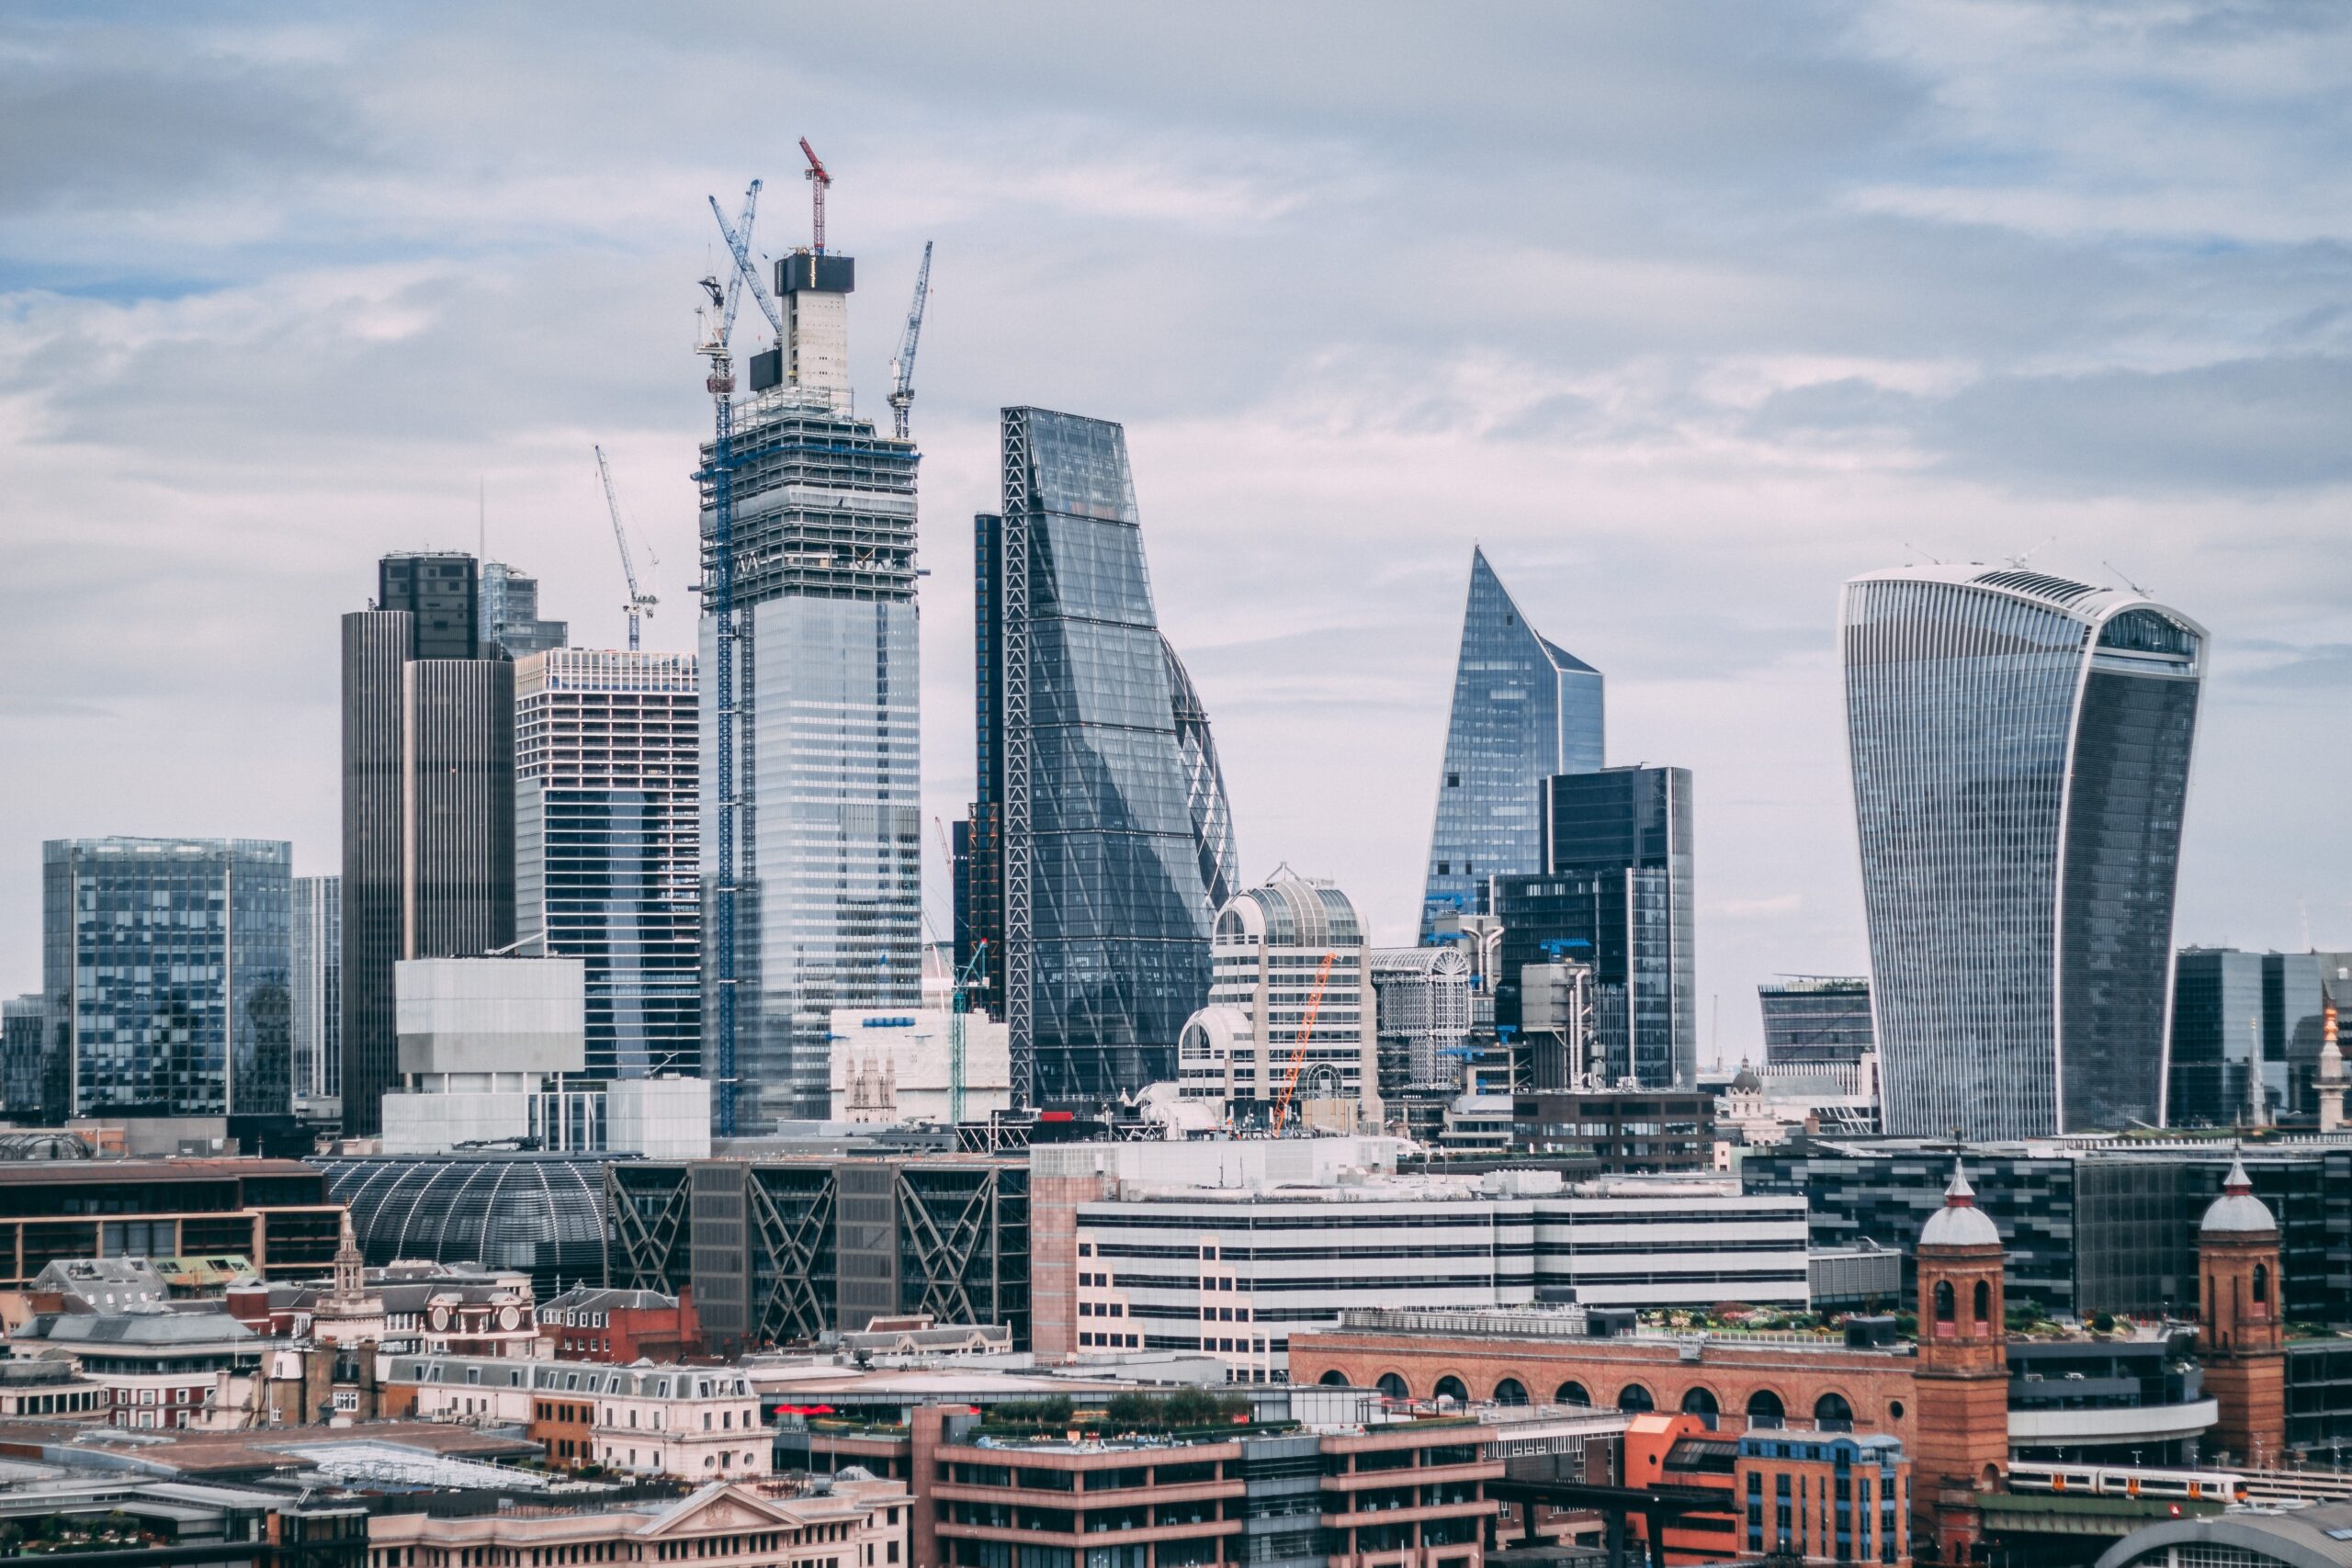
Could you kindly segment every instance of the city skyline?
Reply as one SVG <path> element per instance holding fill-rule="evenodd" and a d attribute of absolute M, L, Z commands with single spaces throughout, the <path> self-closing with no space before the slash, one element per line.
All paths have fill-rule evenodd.
<path fill-rule="evenodd" d="M 785 73 L 841 180 L 833 200 L 869 271 L 852 341 L 873 389 L 923 239 L 940 240 L 916 430 L 924 449 L 923 816 L 952 819 L 970 797 L 966 517 L 991 502 L 995 408 L 1027 400 L 1122 420 L 1152 485 L 1154 582 L 1162 618 L 1216 723 L 1249 880 L 1286 858 L 1348 886 L 1384 943 L 1410 940 L 1430 782 L 1439 772 L 1463 547 L 1483 542 L 1535 623 L 1611 675 L 1612 756 L 1689 764 L 1707 784 L 1699 1053 L 1736 1058 L 1757 1040 L 1754 984 L 1781 971 L 1860 973 L 1864 953 L 1831 642 L 1837 583 L 1905 558 L 2030 556 L 2036 569 L 2107 582 L 2127 572 L 2211 628 L 2217 648 L 2184 852 L 2177 940 L 2270 948 L 2352 946 L 2326 721 L 2352 675 L 2337 530 L 2346 471 L 2322 416 L 2342 390 L 2340 137 L 2276 117 L 2310 92 L 2299 58 L 2340 58 L 2346 35 L 2007 14 L 1969 42 L 1793 13 L 1756 95 L 1709 95 L 1727 67 L 1703 55 L 1636 72 L 1658 107 L 1607 93 L 1620 132 L 1600 159 L 1587 110 L 1548 109 L 1508 138 L 1468 82 L 1573 39 L 1572 88 L 1645 58 L 1631 22 L 1560 22 L 1475 47 L 1378 13 L 1366 25 L 1421 63 L 1426 97 L 1391 104 L 1366 62 L 1344 59 L 1304 125 L 1268 83 L 1239 80 L 1224 127 L 1143 88 L 1098 18 L 1023 66 L 1091 136 L 1022 118 L 989 146 L 977 90 L 924 72 L 925 118 L 893 126 L 876 33 L 830 20 Z M 765 249 L 802 239 L 787 133 L 751 149 L 656 89 L 673 135 L 629 113 L 607 133 L 492 19 L 465 33 L 576 147 L 494 120 L 491 98 L 421 141 L 422 62 L 397 39 L 326 26 L 291 57 L 262 37 L 216 39 L 264 101 L 322 109 L 287 147 L 237 141 L 160 197 L 159 175 L 75 180 L 91 152 L 50 146 L 12 206 L 8 383 L 36 417 L 0 437 L 21 485 L 27 548 L 5 602 L 11 741 L 52 761 L 0 785 L 6 863 L 29 880 L 40 839 L 119 832 L 290 837 L 301 874 L 334 871 L 333 619 L 384 549 L 474 545 L 485 473 L 490 558 L 528 562 L 581 646 L 621 646 L 620 600 L 586 442 L 605 434 L 668 590 L 649 646 L 690 648 L 691 448 L 708 414 L 684 338 L 710 193 L 766 174 Z M 2269 68 L 2270 99 L 2203 96 L 2159 128 L 2156 157 L 2124 156 L 2028 88 L 2060 81 L 2113 107 L 2162 84 Z M 231 78 L 159 33 L 119 59 L 164 128 L 226 127 Z M 1430 202 L 1465 281 L 1442 299 L 1394 285 L 1389 237 Z M 0 908 L 0 990 L 35 984 L 38 914 L 20 897 Z M 1449 120 L 1484 153 L 1438 192 L 1404 145 Z M 519 157 L 515 173 L 482 173 L 462 152 L 491 122 Z M 311 217 L 348 212 L 359 185 L 374 217 L 320 254 Z M 368 107 L 317 92 L 319 58 L 379 89 Z M 130 466 L 119 412 L 168 404 Z M 926 893 L 935 922 L 950 903 L 928 823 Z M 481 254 L 482 214 L 505 211 L 514 254 Z M 1170 270 L 1206 248 L 1234 258 L 1225 275 Z M 1752 197 L 1700 167 L 1735 155 Z M 225 196 L 251 222 L 207 236 Z M 609 327 L 583 350 L 563 322 Z"/>

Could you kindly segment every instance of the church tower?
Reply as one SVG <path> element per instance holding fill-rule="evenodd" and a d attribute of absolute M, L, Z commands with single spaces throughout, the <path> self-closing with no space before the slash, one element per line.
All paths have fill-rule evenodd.
<path fill-rule="evenodd" d="M 2005 1248 L 1994 1222 L 1975 1205 L 1973 1191 L 1957 1164 L 1943 1205 L 1924 1225 L 1916 1250 L 1918 1292 L 1918 1356 L 1915 1376 L 1914 1456 L 1915 1512 L 1930 1521 L 1941 1562 L 1968 1562 L 1982 1529 L 1976 1496 L 2000 1486 L 2008 1458 L 2007 1394 L 2004 1292 Z"/>
<path fill-rule="evenodd" d="M 2200 1224 L 2198 1243 L 2201 1301 L 2199 1343 L 2206 1390 L 2218 1404 L 2218 1417 L 2208 1440 L 2222 1452 L 2208 1457 L 2260 1468 L 2281 1462 L 2284 1448 L 2283 1280 L 2279 1270 L 2279 1235 L 2272 1212 L 2255 1195 L 2242 1159 L 2237 1159 L 2225 1179 L 2222 1194 L 2209 1207 Z"/>

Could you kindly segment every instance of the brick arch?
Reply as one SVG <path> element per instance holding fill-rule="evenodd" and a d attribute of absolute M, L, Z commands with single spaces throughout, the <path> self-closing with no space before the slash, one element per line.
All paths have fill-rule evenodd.
<path fill-rule="evenodd" d="M 1781 1388 L 1770 1382 L 1758 1382 L 1747 1390 L 1737 1413 L 1745 1419 L 1754 1419 L 1759 1415 L 1788 1419 L 1789 1398 Z M 1760 1399 L 1768 1399 L 1779 1408 L 1758 1412 L 1756 1407 Z"/>
<path fill-rule="evenodd" d="M 1403 1373 L 1391 1369 L 1382 1372 L 1372 1381 L 1371 1386 L 1380 1388 L 1391 1397 L 1408 1399 L 1412 1397 L 1410 1379 Z M 1385 1386 L 1393 1378 L 1396 1392 L 1389 1392 Z"/>

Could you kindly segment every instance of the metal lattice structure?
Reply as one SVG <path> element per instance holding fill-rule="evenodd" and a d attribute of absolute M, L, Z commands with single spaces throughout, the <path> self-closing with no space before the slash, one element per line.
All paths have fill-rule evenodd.
<path fill-rule="evenodd" d="M 1001 568 L 1004 797 L 1001 848 L 1004 897 L 1003 990 L 1009 1035 L 1011 1107 L 1017 1111 L 1034 1105 L 1035 1076 L 1032 925 L 1031 748 L 1029 672 L 1029 573 L 1027 517 L 1031 504 L 1028 412 L 1024 409 L 1007 412 L 1002 424 L 1003 526 Z"/>

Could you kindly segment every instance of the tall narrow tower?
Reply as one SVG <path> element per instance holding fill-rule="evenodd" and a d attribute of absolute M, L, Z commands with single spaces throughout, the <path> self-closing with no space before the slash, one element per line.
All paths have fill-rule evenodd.
<path fill-rule="evenodd" d="M 2008 1457 L 2007 1368 L 2003 1288 L 2006 1250 L 1992 1219 L 1974 1204 L 1974 1192 L 1957 1164 L 1941 1209 L 1922 1228 L 1916 1253 L 1918 1291 L 1918 1359 L 1915 1380 L 1915 1511 L 1933 1529 L 1943 1562 L 1961 1562 L 1982 1530 L 1975 1497 L 1999 1486 Z"/>
<path fill-rule="evenodd" d="M 2283 1281 L 2279 1269 L 2279 1235 L 2273 1213 L 2254 1193 L 2242 1159 L 2234 1161 L 2225 1179 L 2222 1194 L 2209 1207 L 2200 1224 L 2198 1242 L 2202 1304 L 2199 1342 L 2206 1388 L 2217 1403 L 2218 1417 L 2210 1437 L 2226 1460 L 2256 1467 L 2278 1464 L 2284 1450 Z"/>

